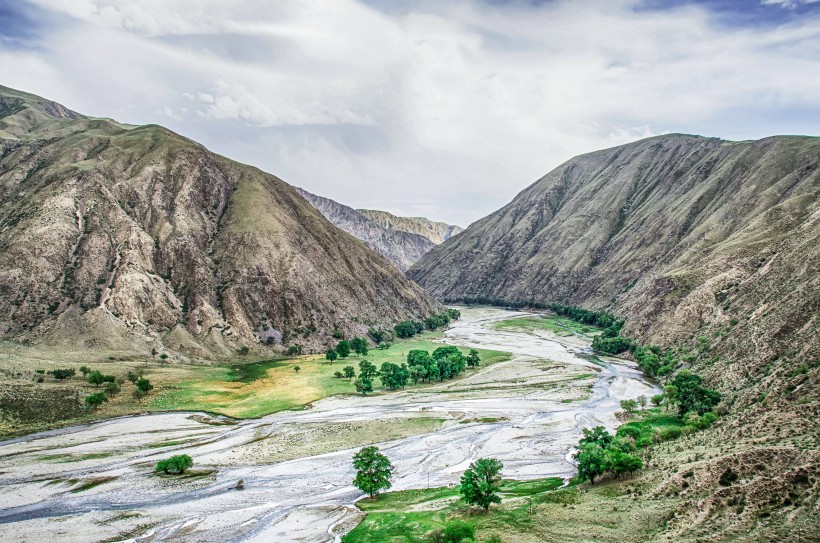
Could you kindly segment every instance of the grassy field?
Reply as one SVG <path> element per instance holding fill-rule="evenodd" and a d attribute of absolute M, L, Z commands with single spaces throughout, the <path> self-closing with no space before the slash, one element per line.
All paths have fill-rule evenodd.
<path fill-rule="evenodd" d="M 411 339 L 397 341 L 387 350 L 372 349 L 365 358 L 355 354 L 330 364 L 320 355 L 305 356 L 286 360 L 276 360 L 203 368 L 196 379 L 184 381 L 168 387 L 152 399 L 152 408 L 158 410 L 205 410 L 240 418 L 257 417 L 283 410 L 300 409 L 310 403 L 329 396 L 343 394 L 355 394 L 355 389 L 351 380 L 335 378 L 334 373 L 349 365 L 354 367 L 358 374 L 358 364 L 364 358 L 378 367 L 385 362 L 398 364 L 406 362 L 407 353 L 413 349 L 433 350 L 443 344 L 432 341 L 440 337 L 441 333 L 426 333 Z M 479 350 L 483 367 L 509 358 L 509 354 L 497 351 Z M 376 389 L 376 393 L 385 393 L 381 389 Z M 300 371 L 295 371 L 296 366 L 300 366 Z M 461 349 L 466 354 L 469 349 Z"/>
<path fill-rule="evenodd" d="M 581 334 L 590 337 L 601 332 L 600 328 L 590 325 L 582 324 L 567 318 L 552 316 L 544 316 L 542 317 L 527 317 L 507 319 L 494 323 L 493 328 L 501 330 L 511 330 L 528 332 L 537 331 L 548 331 L 558 335 L 567 336 L 575 334 Z"/>
<path fill-rule="evenodd" d="M 342 538 L 343 543 L 422 543 L 428 541 L 427 535 L 430 531 L 442 528 L 447 521 L 455 518 L 466 521 L 474 525 L 477 537 L 507 530 L 517 525 L 522 510 L 531 509 L 531 501 L 539 499 L 562 485 L 564 481 L 558 477 L 528 481 L 503 481 L 501 490 L 502 506 L 494 506 L 488 514 L 484 514 L 483 510 L 470 507 L 461 502 L 457 488 L 437 488 L 384 493 L 373 500 L 365 499 L 357 502 L 358 507 L 367 513 L 366 518 L 353 530 Z"/>

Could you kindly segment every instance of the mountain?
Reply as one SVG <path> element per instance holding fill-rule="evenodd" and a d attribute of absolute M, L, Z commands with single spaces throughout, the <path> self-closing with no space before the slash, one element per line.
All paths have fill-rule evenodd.
<path fill-rule="evenodd" d="M 443 222 L 433 221 L 423 217 L 400 217 L 384 211 L 363 209 L 356 209 L 359 213 L 384 228 L 417 234 L 425 237 L 437 245 L 442 243 L 464 230 L 461 226 L 447 224 Z"/>
<path fill-rule="evenodd" d="M 400 270 L 404 271 L 436 245 L 462 230 L 458 227 L 418 217 L 411 218 L 397 217 L 386 212 L 367 210 L 357 210 L 327 198 L 315 195 L 300 188 L 296 188 L 302 196 L 336 226 L 363 241 L 374 250 L 395 264 Z"/>
<path fill-rule="evenodd" d="M 39 97 L 0 86 L 0 337 L 17 341 L 145 349 L 155 344 L 193 355 L 229 352 L 239 345 L 299 343 L 307 348 L 322 348 L 336 329 L 352 334 L 441 310 L 439 304 L 363 243 L 332 225 L 283 180 L 249 166 L 234 162 L 158 125 L 130 126 L 107 119 L 89 118 Z"/>
<path fill-rule="evenodd" d="M 687 365 L 723 394 L 720 424 L 675 446 L 660 447 L 637 482 L 621 484 L 637 490 L 652 504 L 661 500 L 674 506 L 674 541 L 744 540 L 739 534 L 757 534 L 763 540 L 777 540 L 776 533 L 816 533 L 820 464 L 818 411 L 820 399 L 820 138 L 783 136 L 739 142 L 685 135 L 663 135 L 573 158 L 522 191 L 507 206 L 472 224 L 466 231 L 428 252 L 407 274 L 441 299 L 533 305 L 555 302 L 611 311 L 627 320 L 622 334 L 640 342 L 678 349 Z M 695 461 L 696 469 L 678 467 Z"/>

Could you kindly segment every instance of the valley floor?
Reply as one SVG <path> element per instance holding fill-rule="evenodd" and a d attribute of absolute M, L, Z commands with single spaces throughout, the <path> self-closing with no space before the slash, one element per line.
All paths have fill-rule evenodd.
<path fill-rule="evenodd" d="M 336 396 L 315 402 L 309 410 L 281 412 L 258 419 L 240 421 L 202 413 L 170 413 L 127 417 L 42 433 L 0 443 L 0 540 L 7 541 L 35 540 L 48 533 L 48 541 L 182 540 L 187 541 L 332 541 L 358 523 L 363 514 L 353 505 L 362 495 L 352 485 L 351 457 L 358 447 L 376 442 L 396 467 L 394 490 L 453 486 L 472 459 L 489 456 L 503 460 L 505 478 L 527 480 L 572 476 L 574 468 L 567 458 L 583 427 L 600 424 L 614 429 L 620 400 L 656 391 L 629 362 L 580 356 L 584 348 L 563 346 L 549 331 L 522 332 L 493 328 L 493 323 L 525 314 L 492 309 L 467 309 L 441 340 L 450 344 L 512 352 L 513 357 L 459 379 L 423 388 L 373 396 Z M 182 452 L 194 457 L 194 471 L 182 479 L 153 475 L 156 460 Z M 241 479 L 245 489 L 236 489 Z"/>

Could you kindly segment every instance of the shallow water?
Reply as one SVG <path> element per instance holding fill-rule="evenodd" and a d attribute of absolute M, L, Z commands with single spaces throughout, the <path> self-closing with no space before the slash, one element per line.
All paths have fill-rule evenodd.
<path fill-rule="evenodd" d="M 309 450 L 305 429 L 321 439 L 344 439 L 345 432 L 377 420 L 395 420 L 397 424 L 414 417 L 435 417 L 447 421 L 437 431 L 378 444 L 397 469 L 392 488 L 403 489 L 454 484 L 472 460 L 490 455 L 503 461 L 505 478 L 571 477 L 575 467 L 567 460 L 584 427 L 600 424 L 614 428 L 620 400 L 655 393 L 655 389 L 631 363 L 610 358 L 590 361 L 577 355 L 585 353 L 583 342 L 551 339 L 546 333 L 542 335 L 493 330 L 491 323 L 527 313 L 488 309 L 465 309 L 462 318 L 445 333 L 447 343 L 513 352 L 512 360 L 487 367 L 463 379 L 423 389 L 368 397 L 349 396 L 324 399 L 305 411 L 284 412 L 232 425 L 213 425 L 220 420 L 188 413 L 154 414 L 110 420 L 0 443 L 0 541 L 81 541 L 113 538 L 141 541 L 334 541 L 336 532 L 353 525 L 360 516 L 353 504 L 362 494 L 349 484 L 353 477 L 351 459 L 358 447 L 277 462 L 276 456 L 292 450 Z M 188 481 L 162 479 L 151 474 L 154 461 L 183 452 L 195 458 L 196 469 L 217 468 L 216 474 Z M 70 492 L 78 483 L 96 477 L 114 478 L 79 494 Z M 75 458 L 94 454 L 107 456 L 62 463 L 60 455 L 71 454 Z M 185 442 L 162 448 L 152 448 L 148 445 L 172 441 Z M 500 419 L 491 423 L 469 422 L 481 418 Z M 140 530 L 136 539 L 129 539 L 125 533 Z M 239 479 L 244 480 L 245 490 L 234 489 Z M 595 374 L 585 379 L 576 379 L 581 374 Z M 271 450 L 274 440 L 281 449 Z"/>

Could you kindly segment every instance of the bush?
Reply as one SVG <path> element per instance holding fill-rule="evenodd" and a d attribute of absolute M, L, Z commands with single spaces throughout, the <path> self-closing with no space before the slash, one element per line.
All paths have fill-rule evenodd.
<path fill-rule="evenodd" d="M 114 395 L 120 392 L 121 388 L 120 389 L 120 385 L 115 382 L 113 383 L 107 383 L 106 387 L 105 388 L 105 392 L 109 395 Z"/>
<path fill-rule="evenodd" d="M 98 408 L 103 403 L 108 401 L 108 398 L 106 394 L 102 392 L 91 394 L 84 398 L 84 402 L 87 407 L 94 409 Z"/>
<path fill-rule="evenodd" d="M 446 524 L 444 528 L 430 533 L 429 540 L 432 543 L 461 543 L 466 540 L 474 540 L 475 535 L 475 531 L 473 526 L 463 521 L 457 520 L 452 520 Z"/>
<path fill-rule="evenodd" d="M 187 469 L 193 466 L 193 461 L 189 455 L 185 454 L 181 455 L 176 455 L 166 459 L 159 461 L 156 465 L 155 471 L 167 474 L 182 474 Z"/>
<path fill-rule="evenodd" d="M 52 375 L 57 380 L 63 380 L 67 378 L 71 377 L 75 375 L 75 371 L 72 367 L 71 369 L 58 369 L 47 372 Z"/>
<path fill-rule="evenodd" d="M 682 436 L 682 432 L 681 428 L 677 427 L 665 427 L 660 430 L 659 434 L 661 441 L 667 441 L 676 439 Z"/>

